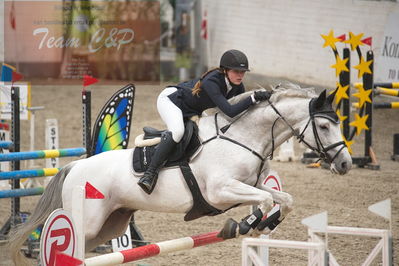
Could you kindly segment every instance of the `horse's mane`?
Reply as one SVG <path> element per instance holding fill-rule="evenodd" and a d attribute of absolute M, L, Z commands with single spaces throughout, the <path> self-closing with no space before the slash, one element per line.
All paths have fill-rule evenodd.
<path fill-rule="evenodd" d="M 279 85 L 273 88 L 273 92 L 272 96 L 270 100 L 271 102 L 276 103 L 283 98 L 289 97 L 308 98 L 316 97 L 317 95 L 315 93 L 314 88 L 303 88 L 296 84 L 288 82 L 281 85 Z M 256 91 L 261 90 L 266 90 L 263 88 L 252 90 L 241 94 L 229 99 L 229 104 L 235 104 L 251 95 Z M 207 114 L 213 114 L 219 111 L 219 108 L 211 108 L 206 111 Z"/>
<path fill-rule="evenodd" d="M 272 96 L 270 100 L 273 102 L 277 102 L 282 98 L 290 97 L 309 98 L 316 97 L 316 95 L 314 91 L 314 88 L 303 88 L 296 84 L 287 82 L 288 83 L 282 84 L 284 85 L 279 85 L 273 88 L 273 92 Z M 263 88 L 259 88 L 261 89 L 257 89 L 243 93 L 234 97 L 229 100 L 229 103 L 234 104 L 247 97 L 251 95 L 254 91 L 259 90 L 266 90 Z"/>

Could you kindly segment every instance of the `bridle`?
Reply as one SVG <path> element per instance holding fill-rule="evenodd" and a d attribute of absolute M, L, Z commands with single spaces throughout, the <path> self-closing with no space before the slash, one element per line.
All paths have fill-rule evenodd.
<path fill-rule="evenodd" d="M 339 154 L 346 146 L 345 141 L 340 141 L 325 147 L 322 143 L 316 127 L 315 118 L 320 117 L 325 118 L 335 123 L 339 123 L 333 110 L 317 111 L 313 111 L 311 107 L 315 97 L 309 103 L 309 110 L 310 116 L 304 128 L 300 134 L 292 126 L 269 100 L 267 100 L 269 104 L 278 116 L 274 122 L 271 130 L 272 140 L 272 151 L 265 157 L 261 156 L 258 152 L 239 142 L 226 136 L 219 134 L 220 130 L 223 134 L 230 128 L 230 126 L 243 116 L 248 110 L 248 109 L 236 119 L 219 130 L 217 117 L 219 113 L 215 113 L 214 118 L 215 123 L 216 135 L 202 142 L 202 146 L 209 142 L 216 139 L 221 139 L 226 140 L 244 148 L 260 159 L 261 163 L 257 177 L 259 179 L 261 173 L 266 160 L 267 159 L 273 159 L 273 155 L 275 148 L 274 131 L 274 127 L 277 121 L 280 119 L 289 127 L 293 134 L 298 140 L 306 145 L 310 149 L 318 154 L 320 159 L 326 161 L 331 164 Z M 310 124 L 312 125 L 312 129 L 316 144 L 316 148 L 306 141 L 304 137 L 304 133 Z M 327 152 L 340 145 L 343 146 L 331 157 Z M 258 181 L 254 184 L 256 185 Z"/>
<path fill-rule="evenodd" d="M 310 115 L 308 120 L 304 128 L 301 133 L 298 133 L 287 121 L 270 101 L 268 99 L 268 103 L 279 117 L 274 121 L 272 128 L 272 151 L 269 157 L 273 158 L 274 146 L 274 135 L 273 133 L 276 122 L 280 119 L 290 128 L 293 134 L 299 141 L 299 143 L 304 143 L 308 148 L 317 153 L 320 159 L 325 161 L 331 164 L 339 154 L 346 146 L 345 142 L 341 141 L 331 144 L 326 147 L 322 144 L 316 125 L 315 120 L 316 117 L 319 117 L 327 119 L 334 123 L 339 124 L 339 120 L 334 117 L 336 113 L 332 110 L 320 111 L 313 111 L 311 107 L 314 100 L 316 100 L 314 97 L 309 103 L 309 111 Z M 316 148 L 307 142 L 304 138 L 304 134 L 306 130 L 311 123 L 312 129 L 316 144 Z M 332 157 L 328 154 L 328 150 L 329 151 L 342 144 L 342 147 Z"/>

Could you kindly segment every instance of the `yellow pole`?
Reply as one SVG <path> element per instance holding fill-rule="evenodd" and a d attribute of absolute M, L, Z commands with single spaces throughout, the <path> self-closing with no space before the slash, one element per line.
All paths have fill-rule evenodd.
<path fill-rule="evenodd" d="M 399 97 L 399 90 L 385 88 L 379 87 L 376 88 L 376 89 L 378 93 L 385 95 L 387 95 Z"/>

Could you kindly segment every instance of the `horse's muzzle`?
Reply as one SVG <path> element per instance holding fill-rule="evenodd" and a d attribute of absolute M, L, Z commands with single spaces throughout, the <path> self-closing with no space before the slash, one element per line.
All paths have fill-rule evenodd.
<path fill-rule="evenodd" d="M 352 161 L 350 160 L 338 160 L 336 159 L 332 164 L 331 162 L 330 170 L 334 173 L 342 175 L 346 174 L 351 168 L 352 166 Z"/>

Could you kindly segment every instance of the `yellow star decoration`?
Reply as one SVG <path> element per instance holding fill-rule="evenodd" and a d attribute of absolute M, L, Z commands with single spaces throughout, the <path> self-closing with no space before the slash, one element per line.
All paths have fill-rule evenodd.
<path fill-rule="evenodd" d="M 345 99 L 349 99 L 349 97 L 347 93 L 347 91 L 349 87 L 349 85 L 342 87 L 342 85 L 338 82 L 336 82 L 336 84 L 338 88 L 337 92 L 335 96 L 335 101 L 337 105 L 343 98 Z"/>
<path fill-rule="evenodd" d="M 345 58 L 343 61 L 337 54 L 336 59 L 336 64 L 332 65 L 331 64 L 331 68 L 335 68 L 336 70 L 336 76 L 340 76 L 338 75 L 343 71 L 349 72 L 349 70 L 346 65 L 347 62 L 349 58 Z"/>
<path fill-rule="evenodd" d="M 373 61 L 374 60 L 366 61 L 362 58 L 364 57 L 362 55 L 360 58 L 360 63 L 352 68 L 358 69 L 358 78 L 360 78 L 365 74 L 363 73 L 367 73 L 371 74 L 372 73 L 370 67 L 370 66 Z"/>
<path fill-rule="evenodd" d="M 340 110 L 338 109 L 337 108 L 336 113 L 340 121 L 342 122 L 348 118 L 348 116 L 345 116 L 340 114 Z M 341 124 L 342 126 L 342 123 Z"/>
<path fill-rule="evenodd" d="M 335 43 L 341 40 L 339 39 L 334 37 L 333 29 L 332 31 L 331 29 L 328 35 L 325 35 L 321 34 L 322 37 L 325 41 L 323 47 L 324 48 L 328 46 L 329 46 L 333 49 L 336 50 L 336 48 Z"/>
<path fill-rule="evenodd" d="M 359 98 L 358 108 L 362 108 L 365 102 L 373 103 L 372 102 L 370 98 L 370 94 L 372 93 L 372 90 L 365 90 L 362 85 L 356 86 L 359 92 L 358 93 L 354 93 L 353 96 Z"/>
<path fill-rule="evenodd" d="M 361 133 L 362 129 L 367 130 L 369 130 L 368 125 L 367 127 L 366 122 L 368 118 L 368 114 L 363 116 L 364 117 L 360 117 L 359 114 L 355 113 L 355 121 L 352 122 L 348 125 L 355 127 L 356 127 L 356 135 L 359 135 Z"/>
<path fill-rule="evenodd" d="M 352 154 L 353 154 L 352 148 L 351 147 L 354 143 L 354 141 L 352 140 L 348 140 L 343 136 L 342 136 L 345 143 L 347 147 L 349 153 Z"/>
<path fill-rule="evenodd" d="M 340 110 L 338 109 L 337 108 L 336 113 L 340 121 L 340 128 L 343 129 L 343 124 L 342 122 L 348 118 L 348 116 L 344 116 L 340 114 Z"/>
<path fill-rule="evenodd" d="M 363 43 L 362 44 L 361 39 L 364 34 L 362 33 L 361 33 L 358 35 L 356 35 L 351 32 L 349 32 L 349 39 L 343 42 L 350 44 L 351 48 L 352 52 L 353 51 L 360 45 L 360 46 L 364 44 Z"/>

